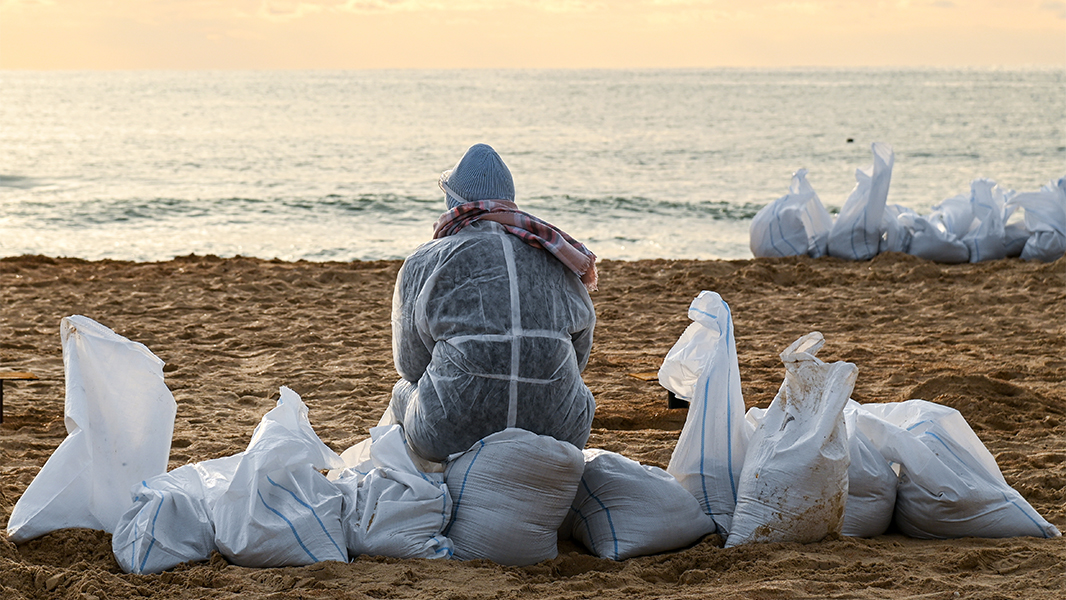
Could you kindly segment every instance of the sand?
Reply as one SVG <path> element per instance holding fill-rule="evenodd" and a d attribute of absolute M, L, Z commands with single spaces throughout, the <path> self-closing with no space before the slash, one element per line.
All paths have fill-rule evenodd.
<path fill-rule="evenodd" d="M 701 289 L 718 291 L 731 306 L 747 406 L 768 406 L 784 376 L 778 353 L 801 334 L 820 330 L 828 341 L 819 358 L 854 362 L 860 369 L 853 397 L 862 403 L 922 398 L 958 408 L 996 458 L 1007 480 L 1049 521 L 1066 531 L 1066 259 L 1050 264 L 1005 260 L 969 265 L 939 265 L 905 255 L 885 254 L 865 263 L 807 259 L 602 262 L 601 289 L 593 295 L 599 318 L 586 379 L 599 404 L 589 445 L 615 451 L 645 463 L 666 467 L 686 412 L 667 408 L 664 389 L 630 374 L 653 372 L 687 324 L 686 306 Z M 337 452 L 364 438 L 385 407 L 395 378 L 390 347 L 391 290 L 399 262 L 310 263 L 190 256 L 156 264 L 25 257 L 0 259 L 0 370 L 33 370 L 42 380 L 5 385 L 5 414 L 0 430 L 0 523 L 5 527 L 13 505 L 63 438 L 63 369 L 58 328 L 61 317 L 82 313 L 147 346 L 167 363 L 164 373 L 178 403 L 170 468 L 243 450 L 257 422 L 287 384 L 303 397 L 318 435 Z M 325 563 L 300 568 L 254 569 L 230 565 L 220 556 L 152 577 L 123 574 L 111 554 L 109 534 L 79 529 L 58 531 L 17 547 L 0 534 L 0 597 L 121 598 L 149 595 L 162 598 L 623 598 L 1066 598 L 1066 538 L 918 540 L 892 534 L 870 539 L 835 538 L 812 544 L 766 544 L 723 549 L 721 537 L 712 534 L 689 549 L 619 562 L 599 559 L 564 541 L 557 559 L 521 569 L 488 563 L 360 557 L 349 564 Z"/>

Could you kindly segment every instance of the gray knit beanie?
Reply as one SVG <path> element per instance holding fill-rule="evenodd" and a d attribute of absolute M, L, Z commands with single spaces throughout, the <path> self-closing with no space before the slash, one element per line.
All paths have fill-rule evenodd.
<path fill-rule="evenodd" d="M 462 158 L 457 162 L 454 168 L 441 174 L 439 182 L 446 195 L 446 200 L 449 210 L 463 203 L 482 200 L 501 200 L 514 201 L 515 193 L 513 181 L 510 171 L 498 153 L 491 147 L 485 144 L 476 144 L 469 148 Z"/>

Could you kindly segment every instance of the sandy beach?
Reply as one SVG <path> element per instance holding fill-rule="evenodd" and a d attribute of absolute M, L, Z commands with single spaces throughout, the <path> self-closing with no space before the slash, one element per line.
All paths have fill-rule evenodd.
<path fill-rule="evenodd" d="M 599 403 L 589 446 L 618 452 L 643 463 L 666 468 L 685 418 L 684 409 L 667 409 L 665 389 L 640 374 L 652 373 L 689 322 L 685 310 L 701 289 L 718 291 L 731 307 L 746 405 L 768 406 L 784 377 L 778 353 L 802 334 L 820 330 L 827 340 L 819 358 L 853 362 L 860 370 L 852 398 L 865 403 L 921 398 L 957 408 L 998 461 L 1005 477 L 1047 520 L 1066 532 L 1066 258 L 1050 264 L 1005 260 L 965 265 L 940 265 L 902 254 L 883 254 L 866 263 L 801 258 L 722 261 L 657 260 L 601 263 L 594 347 L 584 378 Z M 396 376 L 391 359 L 390 308 L 398 262 L 311 263 L 191 256 L 153 264 L 24 256 L 0 260 L 0 370 L 36 372 L 40 381 L 7 383 L 0 437 L 0 523 L 5 529 L 14 504 L 63 438 L 64 377 L 59 331 L 61 317 L 83 314 L 148 347 L 166 363 L 165 376 L 178 404 L 169 468 L 242 451 L 261 416 L 274 405 L 282 384 L 301 394 L 319 437 L 338 453 L 364 438 L 383 412 Z M 108 533 L 80 529 L 57 531 L 17 547 L 0 534 L 0 596 L 7 598 L 446 598 L 454 600 L 501 598 L 945 598 L 1021 599 L 1066 597 L 1066 538 L 919 540 L 891 534 L 870 539 L 836 538 L 812 544 L 766 544 L 724 549 L 722 537 L 710 535 L 689 549 L 617 562 L 597 558 L 570 542 L 560 542 L 559 558 L 529 567 L 504 567 L 485 561 L 438 561 L 361 557 L 348 564 L 329 562 L 300 568 L 254 569 L 229 565 L 218 553 L 207 563 L 186 564 L 160 575 L 126 575 L 114 561 Z"/>

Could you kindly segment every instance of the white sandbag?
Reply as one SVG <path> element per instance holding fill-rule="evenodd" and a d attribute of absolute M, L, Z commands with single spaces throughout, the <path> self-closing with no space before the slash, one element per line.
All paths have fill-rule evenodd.
<path fill-rule="evenodd" d="M 744 406 L 731 314 L 728 306 L 716 292 L 702 291 L 691 303 L 688 314 L 693 321 L 667 355 L 659 372 L 659 382 L 680 397 L 690 400 L 686 421 L 666 470 L 698 500 L 703 510 L 713 518 L 722 536 L 728 535 L 737 498 L 737 491 L 747 449 L 748 431 L 744 424 Z"/>
<path fill-rule="evenodd" d="M 1007 256 L 1005 233 L 1004 202 L 1004 192 L 994 181 L 987 179 L 976 179 L 971 184 L 970 200 L 973 213 L 973 221 L 969 229 L 961 238 L 968 249 L 970 262 L 979 262 L 987 260 L 996 260 Z"/>
<path fill-rule="evenodd" d="M 757 407 L 753 407 L 749 409 L 745 415 L 745 424 L 750 437 L 758 427 L 769 410 Z"/>
<path fill-rule="evenodd" d="M 364 554 L 402 558 L 450 558 L 453 552 L 452 542 L 443 533 L 451 518 L 452 502 L 441 472 L 425 471 L 418 467 L 412 457 L 400 426 L 372 427 L 365 462 L 346 469 L 333 483 L 344 493 L 344 510 L 342 520 L 348 551 L 352 557 Z"/>
<path fill-rule="evenodd" d="M 908 253 L 915 256 L 938 263 L 953 264 L 966 263 L 969 259 L 969 250 L 961 240 L 945 228 L 942 223 L 933 218 L 927 217 L 915 217 L 911 224 L 912 235 Z"/>
<path fill-rule="evenodd" d="M 910 400 L 905 402 L 881 404 L 864 404 L 856 413 L 857 427 L 865 434 L 884 457 L 900 465 L 900 481 L 895 506 L 894 523 L 901 532 L 912 537 L 931 539 L 970 537 L 996 538 L 1021 536 L 1058 537 L 1060 532 L 1036 512 L 1023 497 L 1006 483 L 994 459 L 957 410 L 922 400 Z"/>
<path fill-rule="evenodd" d="M 371 450 L 375 438 L 369 437 L 351 446 L 340 454 L 343 466 L 327 472 L 327 479 L 334 481 L 343 475 L 350 475 L 354 473 L 365 475 L 373 468 L 384 464 L 394 465 L 390 458 L 388 463 L 383 462 L 379 452 L 377 460 Z M 414 465 L 418 472 L 429 474 L 433 473 L 442 474 L 444 470 L 444 464 L 425 459 L 418 455 L 404 439 L 404 445 L 408 461 Z M 383 433 L 393 425 L 400 425 L 402 432 L 402 426 L 394 417 L 391 410 L 386 409 L 383 416 L 379 421 L 376 427 Z M 372 433 L 376 428 L 371 428 Z"/>
<path fill-rule="evenodd" d="M 884 533 L 891 524 L 898 483 L 898 476 L 889 463 L 878 451 L 871 441 L 860 431 L 855 423 L 855 411 L 859 404 L 849 399 L 844 408 L 845 426 L 847 431 L 849 460 L 848 475 L 848 493 L 841 530 L 842 535 L 857 537 L 872 537 Z M 768 410 L 752 407 L 746 414 L 746 422 L 753 432 Z"/>
<path fill-rule="evenodd" d="M 857 367 L 847 362 L 824 363 L 814 356 L 824 343 L 821 333 L 813 332 L 798 339 L 780 355 L 786 369 L 784 382 L 752 436 L 738 487 L 738 498 L 726 547 L 753 542 L 814 542 L 841 531 L 848 493 L 849 456 L 843 410 L 855 383 Z"/>
<path fill-rule="evenodd" d="M 830 232 L 828 242 L 828 252 L 830 256 L 850 260 L 869 260 L 878 254 L 882 233 L 882 218 L 887 199 L 894 160 L 894 153 L 889 145 L 877 141 L 872 146 L 873 166 L 855 170 L 856 186 L 847 199 Z"/>
<path fill-rule="evenodd" d="M 120 519 L 112 538 L 112 547 L 116 560 L 126 573 L 158 573 L 182 563 L 206 560 L 217 548 L 214 542 L 215 531 L 212 514 L 212 508 L 227 488 L 244 455 L 243 451 L 236 455 L 185 465 L 167 473 L 146 480 L 132 489 L 133 504 Z"/>
<path fill-rule="evenodd" d="M 860 404 L 850 399 L 844 408 L 845 424 L 847 430 L 849 455 L 848 482 L 848 495 L 841 532 L 844 536 L 861 537 L 871 537 L 883 534 L 891 525 L 899 482 L 897 474 L 865 434 L 857 428 L 856 419 Z"/>
<path fill-rule="evenodd" d="M 932 213 L 927 216 L 910 215 L 904 214 L 899 217 L 910 228 L 911 240 L 908 250 L 909 254 L 940 263 L 953 264 L 964 263 L 969 260 L 969 249 L 960 237 L 968 232 L 973 220 L 972 204 L 968 196 L 960 195 L 945 200 L 940 204 L 934 207 Z"/>
<path fill-rule="evenodd" d="M 567 521 L 571 524 L 570 535 L 599 557 L 614 560 L 659 553 L 689 546 L 716 529 L 713 519 L 703 511 L 696 499 L 667 472 L 657 467 L 643 465 L 619 454 L 598 449 L 587 449 L 583 452 L 585 461 L 584 472 Z"/>
<path fill-rule="evenodd" d="M 1030 233 L 1023 222 L 1008 222 L 1005 226 L 1005 240 L 1006 256 L 1013 258 L 1020 257 L 1030 236 Z M 1009 209 L 1005 216 L 1009 218 L 1010 214 Z"/>
<path fill-rule="evenodd" d="M 487 558 L 501 564 L 523 566 L 557 557 L 558 531 L 574 499 L 583 472 L 584 462 L 581 451 L 571 444 L 518 429 L 510 428 L 484 438 L 466 452 L 449 458 L 444 476 L 453 502 L 452 520 L 445 532 L 454 544 L 454 557 L 461 559 Z"/>
<path fill-rule="evenodd" d="M 60 326 L 66 382 L 64 421 L 68 434 L 16 503 L 7 526 L 9 540 L 21 543 L 57 529 L 81 527 L 112 532 L 119 519 L 131 504 L 130 488 L 140 481 L 165 472 L 170 451 L 176 404 L 163 379 L 163 362 L 143 345 L 126 339 L 108 328 L 84 316 L 72 316 L 63 319 Z"/>
<path fill-rule="evenodd" d="M 370 449 L 373 439 L 368 437 L 348 448 L 339 455 L 344 465 L 328 471 L 326 475 L 329 481 L 335 481 L 342 477 L 357 475 L 365 476 L 374 465 L 370 453 Z"/>
<path fill-rule="evenodd" d="M 882 219 L 882 235 L 879 247 L 879 252 L 896 252 L 905 253 L 909 250 L 912 236 L 913 220 L 917 215 L 912 209 L 896 204 L 892 204 L 885 207 Z"/>
<path fill-rule="evenodd" d="M 308 420 L 308 409 L 295 392 L 283 386 L 277 406 L 263 417 L 225 488 L 210 508 L 215 527 L 215 545 L 227 559 L 238 565 L 260 567 L 299 566 L 325 560 L 347 561 L 344 532 L 340 522 L 344 495 L 318 470 L 341 467 L 344 462 L 315 435 Z"/>
<path fill-rule="evenodd" d="M 973 203 L 970 195 L 960 194 L 946 199 L 934 207 L 930 216 L 943 224 L 945 230 L 960 239 L 970 230 L 974 220 Z"/>
<path fill-rule="evenodd" d="M 1019 208 L 1024 210 L 1024 225 L 1029 234 L 1020 255 L 1024 260 L 1039 260 L 1045 262 L 1051 262 L 1066 254 L 1066 177 L 1044 186 L 1037 192 L 1025 192 L 1014 195 L 1007 203 L 1007 210 L 1012 211 Z"/>
<path fill-rule="evenodd" d="M 793 174 L 788 194 L 763 207 L 755 216 L 751 224 L 749 242 L 754 257 L 775 257 L 805 255 L 816 258 L 826 255 L 828 250 L 828 237 L 832 224 L 832 219 L 806 178 L 807 169 L 800 169 Z"/>
<path fill-rule="evenodd" d="M 185 465 L 165 474 L 145 480 L 134 489 L 134 503 L 120 519 L 112 537 L 112 548 L 116 559 L 124 572 L 143 574 L 162 572 L 184 562 L 206 560 L 215 549 L 213 524 L 207 508 L 206 495 L 200 475 L 195 465 Z"/>

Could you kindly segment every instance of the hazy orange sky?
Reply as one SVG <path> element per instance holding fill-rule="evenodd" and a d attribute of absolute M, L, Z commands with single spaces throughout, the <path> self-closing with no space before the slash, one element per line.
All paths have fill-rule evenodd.
<path fill-rule="evenodd" d="M 970 66 L 1066 65 L 1066 2 L 1041 0 L 289 0 L 0 0 L 0 69 L 299 69 L 499 67 L 597 67 Z"/>

